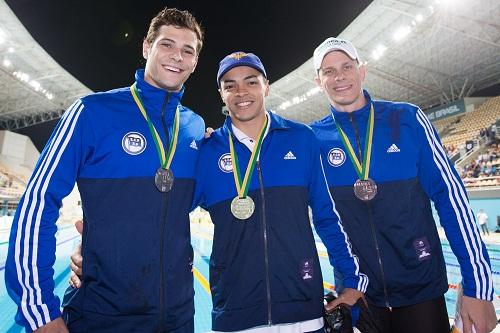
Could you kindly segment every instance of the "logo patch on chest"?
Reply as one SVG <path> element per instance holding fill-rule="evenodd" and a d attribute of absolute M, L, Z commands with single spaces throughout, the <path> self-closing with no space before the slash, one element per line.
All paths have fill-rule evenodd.
<path fill-rule="evenodd" d="M 124 151 L 128 154 L 133 155 L 137 155 L 142 153 L 145 149 L 147 145 L 147 142 L 145 138 L 141 133 L 137 132 L 128 132 L 122 139 L 122 147 Z"/>
<path fill-rule="evenodd" d="M 221 156 L 218 161 L 218 165 L 222 172 L 228 173 L 232 172 L 233 168 L 232 161 L 230 153 L 226 153 Z"/>
<path fill-rule="evenodd" d="M 338 148 L 334 148 L 329 151 L 328 156 L 328 162 L 331 166 L 336 167 L 343 165 L 346 159 L 346 155 L 344 151 L 342 149 Z"/>

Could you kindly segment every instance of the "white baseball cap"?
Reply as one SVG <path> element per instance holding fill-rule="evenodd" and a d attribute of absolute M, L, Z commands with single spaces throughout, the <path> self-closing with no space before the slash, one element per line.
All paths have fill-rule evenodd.
<path fill-rule="evenodd" d="M 316 72 L 321 68 L 321 64 L 324 58 L 328 53 L 333 51 L 338 50 L 345 52 L 352 60 L 356 60 L 360 63 L 360 59 L 357 51 L 353 44 L 350 41 L 338 38 L 329 37 L 323 42 L 314 50 L 313 57 L 313 62 L 314 68 Z"/>

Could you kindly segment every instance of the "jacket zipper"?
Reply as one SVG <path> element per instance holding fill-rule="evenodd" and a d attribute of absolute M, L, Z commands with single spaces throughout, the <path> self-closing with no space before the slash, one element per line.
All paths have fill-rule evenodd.
<path fill-rule="evenodd" d="M 162 193 L 161 211 L 160 230 L 160 284 L 159 288 L 160 292 L 160 301 L 159 324 L 159 333 L 164 331 L 165 320 L 164 315 L 165 310 L 164 287 L 164 277 L 165 273 L 164 271 L 165 267 L 164 262 L 164 238 L 166 225 L 167 203 L 167 193 Z M 165 112 L 169 102 L 170 97 L 170 93 L 167 93 L 163 102 L 161 112 L 161 117 L 162 125 L 164 133 L 166 140 L 166 145 L 168 148 L 169 138 L 168 129 L 166 124 L 165 117 Z"/>
<path fill-rule="evenodd" d="M 366 202 L 367 210 L 368 208 L 369 219 L 371 230 L 372 235 L 378 260 L 383 287 L 385 299 L 385 304 L 387 308 L 391 308 L 389 301 L 388 294 L 382 260 L 380 252 L 380 248 L 379 246 L 372 214 L 371 206 L 369 202 Z M 353 127 L 355 135 L 356 143 L 361 163 L 362 161 L 363 155 L 361 150 L 361 146 L 357 124 L 354 117 L 353 117 L 352 113 L 349 113 L 349 118 Z"/>
<path fill-rule="evenodd" d="M 375 230 L 375 226 L 373 220 L 372 212 L 372 208 L 369 202 L 366 202 L 367 207 L 369 215 L 369 220 L 371 229 L 372 237 L 374 242 L 380 270 L 383 288 L 385 299 L 385 304 L 387 308 L 391 308 L 389 301 L 387 288 L 386 283 L 384 270 L 380 252 L 380 248 L 378 242 L 378 241 Z"/>
<path fill-rule="evenodd" d="M 265 261 L 266 279 L 266 291 L 268 311 L 268 325 L 271 326 L 272 324 L 271 298 L 270 289 L 269 266 L 268 250 L 267 237 L 267 229 L 265 213 L 265 202 L 264 189 L 260 161 L 257 161 L 257 167 L 259 179 L 261 199 L 262 203 L 262 215 L 263 233 Z"/>

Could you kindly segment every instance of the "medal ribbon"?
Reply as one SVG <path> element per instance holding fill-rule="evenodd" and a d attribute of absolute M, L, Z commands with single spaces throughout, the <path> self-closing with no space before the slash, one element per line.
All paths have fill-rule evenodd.
<path fill-rule="evenodd" d="M 239 166 L 239 163 L 235 152 L 231 133 L 229 133 L 229 143 L 230 149 L 231 159 L 233 163 L 233 174 L 235 182 L 238 195 L 239 198 L 245 198 L 247 195 L 249 187 L 251 175 L 252 175 L 261 147 L 268 122 L 267 115 L 265 121 L 258 137 L 257 142 L 253 150 L 248 164 L 246 170 L 244 177 L 242 182 Z"/>
<path fill-rule="evenodd" d="M 357 173 L 360 180 L 367 180 L 369 175 L 371 156 L 373 135 L 374 123 L 374 108 L 372 103 L 371 105 L 370 112 L 367 127 L 365 141 L 365 145 L 364 149 L 363 158 L 361 162 L 359 161 L 355 152 L 349 139 L 345 133 L 335 120 L 335 123 L 340 135 L 343 143 L 346 148 L 351 161 Z"/>
<path fill-rule="evenodd" d="M 177 106 L 174 118 L 172 139 L 169 144 L 169 148 L 166 154 L 160 137 L 155 127 L 148 116 L 144 107 L 143 103 L 136 86 L 135 82 L 130 88 L 133 98 L 145 120 L 147 121 L 149 129 L 153 137 L 157 150 L 161 164 L 162 168 L 166 169 L 170 168 L 176 149 L 178 137 L 179 130 L 180 116 L 179 106 Z"/>

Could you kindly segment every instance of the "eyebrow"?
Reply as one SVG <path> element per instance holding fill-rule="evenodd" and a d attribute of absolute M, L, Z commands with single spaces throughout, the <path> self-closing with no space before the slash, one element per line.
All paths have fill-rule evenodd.
<path fill-rule="evenodd" d="M 242 80 L 247 80 L 249 79 L 256 78 L 259 76 L 257 75 L 254 74 L 247 76 Z M 231 79 L 225 79 L 227 80 L 223 80 L 224 83 L 229 82 L 234 82 L 237 80 Z"/>

